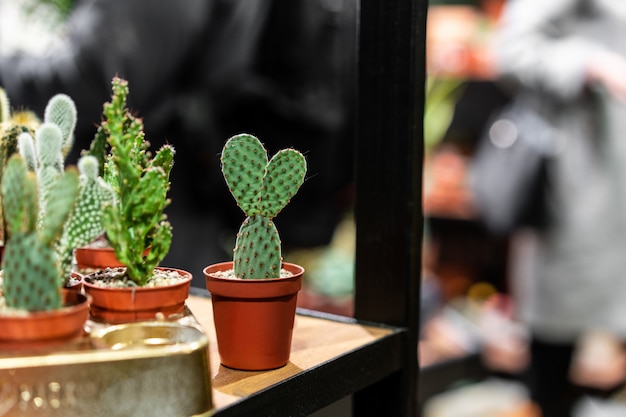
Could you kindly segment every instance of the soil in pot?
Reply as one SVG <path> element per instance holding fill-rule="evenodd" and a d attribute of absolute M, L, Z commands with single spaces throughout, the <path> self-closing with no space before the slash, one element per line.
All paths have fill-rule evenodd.
<path fill-rule="evenodd" d="M 183 270 L 172 268 L 159 267 L 155 269 L 155 275 L 145 286 L 139 287 L 125 276 L 125 267 L 108 268 L 84 276 L 83 284 L 84 291 L 92 297 L 90 312 L 93 320 L 110 323 L 121 323 L 153 319 L 162 315 L 166 317 L 184 312 L 185 301 L 188 297 L 192 274 Z"/>
<path fill-rule="evenodd" d="M 232 269 L 232 261 L 209 266 L 204 269 L 207 288 L 211 294 L 220 362 L 225 366 L 241 370 L 257 371 L 279 368 L 287 364 L 289 360 L 297 300 L 297 294 L 301 287 L 304 270 L 300 265 L 284 263 L 283 268 L 291 273 L 289 277 L 270 279 L 241 279 L 225 277 L 223 271 Z"/>

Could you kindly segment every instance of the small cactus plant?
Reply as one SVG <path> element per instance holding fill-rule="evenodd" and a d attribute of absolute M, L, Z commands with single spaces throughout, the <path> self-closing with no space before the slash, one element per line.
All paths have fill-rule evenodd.
<path fill-rule="evenodd" d="M 112 186 L 116 197 L 116 201 L 105 205 L 103 211 L 103 222 L 107 237 L 119 261 L 125 265 L 128 277 L 139 286 L 145 285 L 152 275 L 154 269 L 168 253 L 172 238 L 172 228 L 164 212 L 169 202 L 167 195 L 170 186 L 169 177 L 173 164 L 174 148 L 168 145 L 162 146 L 153 157 L 148 150 L 149 144 L 145 139 L 142 120 L 133 116 L 126 107 L 126 100 L 129 90 L 127 81 L 115 76 L 112 82 L 112 100 L 104 105 L 104 119 L 101 124 L 100 134 L 105 133 L 110 150 L 105 166 L 103 178 Z"/>
<path fill-rule="evenodd" d="M 230 138 L 223 147 L 221 158 L 222 172 L 229 188 L 237 203 L 247 216 L 239 230 L 233 254 L 234 272 L 237 277 L 244 279 L 280 278 L 282 262 L 280 238 L 273 219 L 289 202 L 299 189 L 304 181 L 307 167 L 305 157 L 296 149 L 284 149 L 279 151 L 268 161 L 267 151 L 257 137 L 247 134 L 240 134 Z"/>
<path fill-rule="evenodd" d="M 112 187 L 108 184 L 98 175 L 99 165 L 97 158 L 90 155 L 83 155 L 78 162 L 79 182 L 79 194 L 77 202 L 64 228 L 58 249 L 61 261 L 61 265 L 64 276 L 69 277 L 72 268 L 73 250 L 88 244 L 105 233 L 102 218 L 102 211 L 105 204 L 114 204 L 115 196 Z"/>
<path fill-rule="evenodd" d="M 7 225 L 11 237 L 6 243 L 2 264 L 3 274 L 3 296 L 8 307 L 33 311 L 57 309 L 62 306 L 61 289 L 64 279 L 60 269 L 59 259 L 55 249 L 62 232 L 64 223 L 69 216 L 78 194 L 78 174 L 74 168 L 70 168 L 62 173 L 49 190 L 49 205 L 47 214 L 40 223 L 39 192 L 40 188 L 35 174 L 29 170 L 25 162 L 19 154 L 15 154 L 9 159 L 1 185 L 2 199 Z"/>

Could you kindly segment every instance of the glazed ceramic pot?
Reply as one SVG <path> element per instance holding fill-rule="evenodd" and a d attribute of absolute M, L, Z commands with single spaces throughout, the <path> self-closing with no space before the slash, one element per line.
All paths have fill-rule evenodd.
<path fill-rule="evenodd" d="M 83 280 L 83 290 L 92 297 L 90 308 L 91 317 L 95 320 L 110 323 L 122 323 L 153 319 L 160 315 L 169 316 L 183 312 L 186 300 L 188 296 L 192 278 L 192 274 L 186 271 L 174 268 L 158 267 L 157 270 L 170 271 L 175 271 L 184 278 L 171 285 L 138 287 L 105 287 L 94 283 L 100 271 L 86 275 Z"/>
<path fill-rule="evenodd" d="M 219 277 L 216 272 L 232 269 L 232 261 L 207 266 L 203 271 L 206 279 L 206 287 L 211 294 L 218 349 L 221 363 L 230 368 L 253 371 L 274 369 L 286 365 L 289 361 L 297 301 L 297 295 L 301 287 L 304 270 L 301 266 L 283 262 L 283 268 L 292 273 L 291 277 L 271 279 L 236 279 Z"/>
<path fill-rule="evenodd" d="M 74 337 L 82 333 L 89 314 L 88 305 L 89 297 L 74 290 L 62 289 L 63 307 L 55 310 L 31 312 L 24 315 L 0 315 L 0 343 L 39 343 L 63 341 Z"/>

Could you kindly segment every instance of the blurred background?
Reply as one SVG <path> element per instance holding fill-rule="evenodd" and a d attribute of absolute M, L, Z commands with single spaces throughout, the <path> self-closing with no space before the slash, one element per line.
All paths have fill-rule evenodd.
<path fill-rule="evenodd" d="M 174 228 L 174 242 L 164 264 L 192 271 L 195 287 L 204 288 L 202 268 L 210 263 L 230 259 L 236 231 L 243 218 L 219 174 L 219 150 L 230 135 L 245 132 L 257 135 L 272 153 L 289 145 L 302 151 L 310 164 L 306 184 L 276 221 L 285 249 L 284 259 L 306 267 L 305 287 L 299 296 L 299 306 L 348 316 L 352 315 L 354 234 L 352 215 L 356 50 L 356 0 L 295 0 L 255 1 L 177 1 L 175 7 L 160 1 L 0 0 L 0 86 L 6 89 L 14 107 L 42 112 L 44 104 L 56 92 L 66 92 L 75 99 L 80 113 L 76 143 L 67 163 L 73 163 L 92 139 L 103 103 L 110 98 L 110 79 L 116 74 L 129 80 L 129 106 L 144 119 L 147 139 L 155 146 L 168 142 L 177 148 L 168 213 Z M 522 382 L 528 359 L 528 331 L 516 318 L 511 286 L 510 238 L 492 236 L 482 225 L 469 187 L 468 166 L 490 116 L 509 102 L 511 98 L 498 82 L 491 46 L 505 0 L 430 0 L 427 31 L 427 90 L 424 123 L 425 148 L 423 197 L 425 230 L 423 252 L 420 364 L 423 370 L 419 390 L 425 417 L 539 417 Z M 586 398 L 578 416 L 608 416 L 620 397 L 616 396 L 609 403 Z"/>

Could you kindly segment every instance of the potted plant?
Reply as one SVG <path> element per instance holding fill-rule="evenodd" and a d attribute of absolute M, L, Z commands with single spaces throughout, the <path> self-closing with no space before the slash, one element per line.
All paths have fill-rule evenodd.
<path fill-rule="evenodd" d="M 231 137 L 224 145 L 221 156 L 222 173 L 231 192 L 247 217 L 238 231 L 232 261 L 207 266 L 204 270 L 207 288 L 211 294 L 218 346 L 221 362 L 224 366 L 242 370 L 267 370 L 283 366 L 289 361 L 292 333 L 296 308 L 297 294 L 301 287 L 304 269 L 299 265 L 283 262 L 281 254 L 281 242 L 273 219 L 293 197 L 303 183 L 306 172 L 306 161 L 301 153 L 293 149 L 282 149 L 268 161 L 267 151 L 256 137 L 244 133 Z"/>
<path fill-rule="evenodd" d="M 36 175 L 40 189 L 40 217 L 45 215 L 50 204 L 50 188 L 64 172 L 64 160 L 73 144 L 77 113 L 74 101 L 68 95 L 58 94 L 50 99 L 45 108 L 43 123 L 38 126 L 32 135 L 30 132 L 21 132 L 17 137 L 17 147 L 29 170 Z M 112 193 L 103 187 L 101 178 L 97 178 L 97 168 L 93 168 L 95 158 L 86 156 L 80 159 L 78 164 L 79 176 L 78 197 L 63 228 L 62 234 L 55 247 L 55 252 L 59 258 L 62 276 L 66 287 L 81 289 L 81 275 L 73 271 L 73 249 L 93 239 L 101 230 L 98 213 L 105 198 L 112 198 Z"/>
<path fill-rule="evenodd" d="M 88 316 L 88 298 L 79 292 L 63 289 L 64 278 L 56 251 L 56 247 L 64 225 L 75 202 L 78 194 L 78 174 L 72 167 L 63 172 L 48 190 L 48 204 L 45 209 L 40 205 L 42 188 L 35 174 L 29 171 L 22 157 L 15 153 L 9 160 L 4 173 L 1 191 L 5 218 L 10 237 L 5 244 L 5 251 L 2 263 L 2 306 L 0 314 L 0 341 L 7 343 L 30 343 L 55 341 L 73 337 L 81 333 Z"/>
<path fill-rule="evenodd" d="M 104 205 L 102 212 L 102 219 L 106 236 L 117 258 L 125 267 L 109 268 L 86 275 L 83 283 L 85 292 L 92 296 L 91 311 L 92 317 L 109 322 L 123 322 L 153 318 L 159 314 L 182 313 L 192 277 L 187 271 L 157 266 L 169 252 L 172 236 L 172 228 L 164 212 L 169 202 L 167 195 L 170 185 L 169 175 L 173 165 L 174 147 L 165 144 L 153 155 L 148 151 L 149 143 L 145 140 L 142 120 L 133 116 L 126 107 L 126 99 L 129 91 L 127 82 L 115 76 L 112 83 L 113 90 L 112 101 L 104 104 L 104 119 L 101 126 L 105 133 L 110 150 L 105 166 L 104 179 L 114 188 L 115 200 Z"/>

